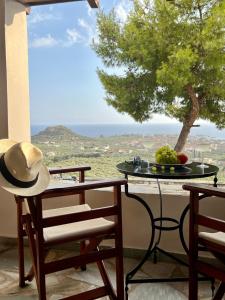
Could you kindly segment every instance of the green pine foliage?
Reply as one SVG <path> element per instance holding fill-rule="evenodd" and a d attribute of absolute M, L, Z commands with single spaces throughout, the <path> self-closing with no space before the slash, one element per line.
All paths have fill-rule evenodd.
<path fill-rule="evenodd" d="M 106 102 L 122 113 L 127 113 L 137 121 L 142 122 L 150 119 L 153 113 L 163 113 L 180 121 L 186 126 L 188 133 L 195 120 L 199 118 L 213 122 L 219 128 L 225 128 L 225 0 L 134 0 L 134 5 L 125 23 L 120 22 L 113 10 L 108 14 L 101 11 L 98 16 L 99 42 L 93 45 L 94 49 L 103 62 L 106 68 L 97 71 L 106 92 Z M 118 71 L 111 72 L 115 66 Z"/>

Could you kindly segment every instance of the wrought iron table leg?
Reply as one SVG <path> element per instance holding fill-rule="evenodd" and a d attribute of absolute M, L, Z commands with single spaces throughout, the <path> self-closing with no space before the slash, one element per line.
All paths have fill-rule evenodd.
<path fill-rule="evenodd" d="M 162 200 L 163 202 L 161 188 L 160 186 L 159 179 L 157 179 L 157 183 L 159 192 L 160 206 L 160 218 L 159 216 L 160 223 L 159 228 L 160 226 L 158 237 L 153 248 L 153 262 L 156 264 L 158 260 L 157 254 L 158 252 L 157 247 L 159 244 L 160 243 L 162 230 L 161 231 L 162 225 Z"/>
<path fill-rule="evenodd" d="M 166 251 L 165 251 L 158 247 L 160 243 L 161 239 L 162 231 L 166 231 L 175 230 L 179 229 L 180 225 L 180 224 L 177 220 L 173 218 L 163 217 L 163 198 L 160 183 L 159 179 L 157 179 L 157 183 L 158 187 L 160 204 L 160 211 L 159 216 L 158 218 L 154 218 L 154 223 L 155 227 L 159 232 L 157 240 L 154 245 L 152 252 L 153 252 L 153 262 L 156 263 L 157 263 L 157 253 L 161 252 L 162 253 L 172 258 L 174 258 L 175 257 L 171 255 Z M 172 227 L 169 227 L 163 226 L 163 221 L 169 221 L 174 223 L 176 224 Z M 159 220 L 159 225 L 156 225 L 155 222 L 158 222 Z M 177 260 L 180 262 L 181 262 L 181 260 Z"/>
<path fill-rule="evenodd" d="M 182 246 L 186 253 L 188 254 L 188 247 L 185 241 L 183 232 L 184 232 L 183 230 L 184 222 L 186 215 L 190 208 L 190 205 L 188 204 L 183 211 L 180 218 L 179 227 L 179 232 L 180 240 L 182 244 Z"/>
<path fill-rule="evenodd" d="M 130 271 L 126 276 L 125 287 L 126 299 L 128 299 L 128 284 L 131 283 L 157 282 L 167 282 L 186 281 L 186 278 L 160 278 L 152 279 L 154 278 L 148 279 L 132 279 L 136 273 L 142 266 L 151 254 L 153 254 L 153 262 L 156 263 L 157 261 L 157 252 L 160 252 L 169 257 L 184 265 L 188 265 L 186 263 L 167 252 L 163 250 L 158 247 L 161 239 L 161 234 L 163 230 L 173 230 L 178 229 L 180 225 L 178 221 L 174 219 L 170 218 L 163 218 L 163 212 L 162 208 L 163 202 L 159 179 L 157 182 L 159 191 L 160 205 L 160 217 L 154 218 L 153 214 L 150 208 L 142 198 L 136 195 L 129 192 L 128 189 L 128 184 L 125 185 L 125 192 L 126 196 L 134 199 L 141 203 L 147 211 L 149 216 L 152 228 L 151 231 L 151 237 L 148 248 L 144 256 L 138 265 Z M 177 224 L 172 228 L 164 227 L 162 223 L 163 220 L 172 221 Z M 159 230 L 159 234 L 157 240 L 154 245 L 155 233 L 155 229 Z M 159 221 L 159 225 L 154 224 Z M 126 175 L 126 180 L 129 177 Z"/>
<path fill-rule="evenodd" d="M 150 219 L 150 223 L 152 227 L 151 230 L 151 238 L 149 244 L 149 245 L 144 256 L 140 262 L 140 263 L 136 264 L 138 265 L 132 269 L 126 276 L 125 289 L 126 293 L 126 297 L 128 300 L 128 286 L 129 282 L 136 273 L 142 266 L 151 254 L 152 253 L 152 249 L 155 236 L 155 230 L 153 214 L 150 208 L 142 198 L 136 195 L 129 192 L 128 189 L 128 184 L 126 184 L 125 187 L 125 193 L 127 197 L 132 198 L 136 200 L 143 205 L 146 210 L 148 213 Z"/>
<path fill-rule="evenodd" d="M 125 299 L 128 300 L 128 293 L 129 287 L 128 289 L 128 284 L 126 281 L 125 288 Z"/>

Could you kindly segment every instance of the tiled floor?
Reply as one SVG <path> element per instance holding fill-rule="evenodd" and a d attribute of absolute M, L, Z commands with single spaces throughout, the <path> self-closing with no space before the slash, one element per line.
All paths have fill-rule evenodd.
<path fill-rule="evenodd" d="M 66 296 L 98 286 L 103 285 L 97 269 L 94 265 L 89 265 L 87 271 L 83 272 L 75 269 L 70 269 L 52 274 L 47 277 L 47 287 L 48 299 L 53 300 L 59 299 Z M 21 290 L 18 286 L 17 250 L 13 247 L 5 247 L 0 245 L 0 300 L 25 300 L 38 299 L 35 281 L 34 281 Z M 187 299 L 188 291 L 186 282 L 182 283 L 165 283 L 133 284 L 129 286 L 129 300 L 180 300 Z M 151 261 L 147 261 L 137 275 L 138 277 L 183 276 L 186 272 L 186 268 L 170 263 L 160 262 L 154 265 Z M 212 299 L 211 298 L 210 282 L 200 282 L 200 300 Z M 106 265 L 113 283 L 115 285 L 115 267 L 113 261 L 109 260 Z M 61 257 L 68 256 L 69 252 L 67 251 L 56 250 L 49 253 L 48 259 L 55 257 Z M 138 262 L 136 260 L 127 258 L 124 261 L 126 273 Z M 27 263 L 27 268 L 29 265 L 29 260 L 28 249 L 26 249 Z M 104 298 L 105 300 L 109 298 Z"/>

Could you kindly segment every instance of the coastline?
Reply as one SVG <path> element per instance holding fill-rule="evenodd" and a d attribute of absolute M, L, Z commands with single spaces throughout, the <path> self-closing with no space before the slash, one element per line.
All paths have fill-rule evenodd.
<path fill-rule="evenodd" d="M 169 124 L 165 123 L 147 123 L 143 124 L 82 124 L 66 125 L 62 125 L 70 129 L 75 133 L 85 136 L 90 137 L 108 137 L 112 136 L 135 135 L 142 135 L 146 136 L 161 135 L 178 135 L 181 129 L 181 124 L 173 123 Z M 208 137 L 214 139 L 220 139 L 225 140 L 225 129 L 221 130 L 217 129 L 214 125 L 203 124 L 199 127 L 192 129 L 190 136 L 203 137 Z M 42 130 L 51 125 L 31 125 L 31 134 L 32 136 L 39 133 Z"/>

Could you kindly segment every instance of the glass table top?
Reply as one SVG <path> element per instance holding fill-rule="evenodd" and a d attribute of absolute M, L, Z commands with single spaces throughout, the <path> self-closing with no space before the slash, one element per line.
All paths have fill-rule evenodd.
<path fill-rule="evenodd" d="M 198 178 L 209 177 L 217 174 L 219 170 L 217 166 L 209 164 L 204 164 L 206 167 L 202 167 L 200 162 L 195 162 L 174 168 L 164 168 L 158 165 L 151 163 L 143 162 L 139 165 L 135 165 L 132 161 L 127 161 L 120 163 L 116 166 L 118 171 L 126 175 L 141 177 L 149 178 L 168 179 L 187 179 Z"/>

